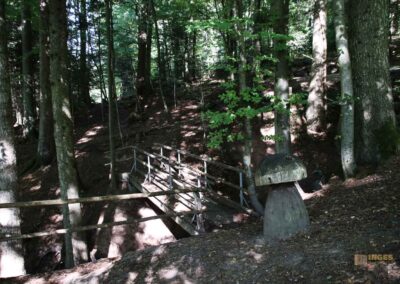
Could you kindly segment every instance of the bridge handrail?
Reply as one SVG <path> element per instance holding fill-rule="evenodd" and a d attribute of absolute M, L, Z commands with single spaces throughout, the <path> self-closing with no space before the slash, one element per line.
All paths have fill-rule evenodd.
<path fill-rule="evenodd" d="M 211 175 L 207 173 L 191 167 L 189 165 L 185 164 L 184 164 L 184 168 L 193 173 L 197 175 L 203 176 L 215 181 L 215 182 L 224 184 L 231 187 L 239 190 L 243 189 L 243 188 L 228 181 L 224 178 L 219 178 Z M 135 146 L 130 146 L 143 154 L 147 155 L 152 158 L 157 158 L 161 160 L 168 160 L 171 165 L 180 166 L 184 163 L 179 164 L 179 163 L 175 161 L 172 161 L 166 157 L 155 153 L 153 154 L 150 153 Z M 145 161 L 136 158 L 136 160 L 145 166 Z M 154 166 L 149 165 L 151 169 L 154 169 Z M 238 171 L 238 173 L 242 173 L 242 171 Z"/>
<path fill-rule="evenodd" d="M 244 173 L 244 170 L 240 168 L 228 165 L 215 161 L 208 157 L 206 158 L 193 154 L 190 153 L 184 150 L 177 149 L 170 146 L 159 143 L 155 143 L 153 144 L 159 146 L 168 150 L 174 151 L 178 151 L 182 154 L 202 161 L 211 164 L 213 164 L 222 168 L 223 168 L 237 172 L 241 172 Z"/>
<path fill-rule="evenodd" d="M 72 204 L 81 203 L 91 203 L 98 202 L 115 201 L 136 199 L 167 195 L 172 195 L 176 194 L 185 193 L 199 192 L 203 189 L 196 188 L 191 189 L 181 189 L 177 190 L 175 189 L 167 191 L 154 192 L 148 193 L 136 193 L 116 195 L 111 195 L 90 197 L 78 198 L 64 200 L 58 199 L 42 200 L 21 202 L 7 203 L 0 203 L 0 209 L 7 208 L 26 208 L 31 207 L 52 206 Z"/>

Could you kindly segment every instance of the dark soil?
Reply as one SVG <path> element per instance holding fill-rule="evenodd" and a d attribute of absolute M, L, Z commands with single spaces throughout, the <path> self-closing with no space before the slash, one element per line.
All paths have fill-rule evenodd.
<path fill-rule="evenodd" d="M 234 229 L 217 232 L 198 237 L 186 238 L 174 243 L 149 248 L 142 251 L 127 253 L 124 257 L 116 259 L 107 259 L 54 273 L 15 278 L 12 283 L 23 283 L 28 281 L 32 283 L 400 283 L 400 193 L 398 185 L 400 181 L 400 174 L 397 170 L 400 165 L 400 157 L 396 157 L 385 164 L 376 174 L 358 178 L 344 183 L 335 178 L 314 198 L 306 202 L 311 218 L 311 229 L 308 233 L 274 245 L 266 245 L 262 238 L 262 222 L 256 222 Z M 394 261 L 370 262 L 364 267 L 354 266 L 354 254 L 385 254 L 394 256 Z"/>
<path fill-rule="evenodd" d="M 235 228 L 174 241 L 181 236 L 175 235 L 160 221 L 100 233 L 92 232 L 87 235 L 89 249 L 97 251 L 95 255 L 98 260 L 69 270 L 55 270 L 63 268 L 63 236 L 52 236 L 24 241 L 26 264 L 28 273 L 43 273 L 10 280 L 4 283 L 202 283 L 400 283 L 400 171 L 400 157 L 395 157 L 379 169 L 361 169 L 358 177 L 345 183 L 340 182 L 340 157 L 335 143 L 336 129 L 331 129 L 325 136 L 310 138 L 302 133 L 301 112 L 293 121 L 300 121 L 294 131 L 294 152 L 306 163 L 309 174 L 317 169 L 322 171 L 329 182 L 314 198 L 306 201 L 311 220 L 311 228 L 308 233 L 274 245 L 266 245 L 262 238 L 262 221 L 258 220 Z M 178 107 L 172 109 L 170 117 L 164 115 L 159 101 L 146 107 L 146 117 L 132 116 L 132 100 L 119 101 L 122 140 L 118 146 L 136 144 L 148 149 L 157 142 L 189 151 L 195 154 L 207 154 L 225 163 L 236 166 L 241 164 L 240 146 L 234 144 L 220 151 L 206 149 L 201 117 L 200 94 L 204 95 L 206 104 L 215 104 L 220 90 L 217 83 L 194 85 L 179 98 Z M 108 144 L 107 122 L 101 121 L 100 105 L 96 105 L 86 114 L 81 114 L 76 121 L 76 154 L 81 186 L 81 196 L 95 196 L 107 194 L 108 178 L 107 158 Z M 56 162 L 50 166 L 25 173 L 20 178 L 20 201 L 60 198 Z M 26 233 L 62 228 L 62 216 L 58 207 L 22 210 L 22 232 Z M 146 200 L 119 203 L 112 218 L 137 218 L 156 214 Z M 364 267 L 354 266 L 354 254 L 385 254 L 394 256 L 395 262 L 370 262 Z M 105 211 L 105 204 L 83 206 L 84 224 L 95 224 Z M 20 170 L 25 169 L 35 154 L 35 143 L 21 143 L 18 147 Z M 272 142 L 254 141 L 254 165 L 259 162 L 263 156 L 274 151 Z M 122 243 L 114 242 L 120 257 L 98 259 L 115 255 L 109 253 L 109 239 L 120 235 L 124 236 Z M 257 123 L 267 134 L 274 121 L 269 117 L 265 117 Z M 400 81 L 396 81 L 394 101 L 398 102 Z M 129 169 L 128 165 L 119 164 L 118 172 L 125 172 Z M 338 116 L 337 109 L 332 109 L 332 124 Z M 338 84 L 332 84 L 330 92 L 335 93 Z M 121 192 L 127 190 L 121 185 Z M 106 238 L 108 244 L 101 244 Z"/>

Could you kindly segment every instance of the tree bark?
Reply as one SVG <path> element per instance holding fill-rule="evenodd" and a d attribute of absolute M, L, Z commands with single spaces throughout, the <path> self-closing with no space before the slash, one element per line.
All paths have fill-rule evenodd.
<path fill-rule="evenodd" d="M 79 74 L 80 72 L 79 83 L 79 97 L 87 106 L 91 104 L 91 100 L 89 92 L 89 80 L 87 64 L 87 17 L 86 0 L 80 0 L 79 26 L 80 38 L 80 69 Z"/>
<path fill-rule="evenodd" d="M 252 139 L 253 137 L 252 132 L 251 121 L 249 117 L 244 117 L 244 128 L 245 138 L 243 150 L 243 162 L 245 170 L 248 191 L 251 203 L 257 212 L 262 216 L 264 212 L 264 209 L 262 205 L 259 201 L 257 196 L 252 168 L 252 163 L 251 159 L 252 151 Z M 238 73 L 239 81 L 239 95 L 243 95 L 247 88 L 246 81 L 246 73 L 247 63 L 245 54 L 246 50 L 244 35 L 244 30 L 242 26 L 244 24 L 239 23 L 237 27 L 238 35 L 238 51 L 239 69 Z M 243 18 L 243 9 L 242 4 L 240 0 L 236 0 L 236 5 L 238 18 Z"/>
<path fill-rule="evenodd" d="M 279 1 L 273 1 L 272 6 L 274 13 L 273 27 L 275 35 L 274 42 L 274 50 L 275 56 L 278 61 L 275 73 L 275 102 L 276 106 L 275 115 L 275 133 L 276 139 L 275 143 L 276 153 L 290 154 L 291 137 L 290 132 L 290 116 L 289 93 L 289 55 L 286 36 L 288 36 L 289 6 L 289 0 L 283 0 Z"/>
<path fill-rule="evenodd" d="M 14 134 L 12 124 L 12 108 L 7 46 L 7 34 L 9 31 L 6 25 L 5 13 L 6 1 L 0 1 L 0 203 L 11 203 L 16 202 L 17 188 L 17 174 L 16 153 L 14 143 Z M 0 278 L 24 275 L 25 271 L 22 245 L 22 241 L 9 241 L 0 243 L 0 249 L 1 253 L 0 262 Z M 16 208 L 0 209 L 0 237 L 4 237 L 9 234 L 21 234 L 20 225 L 20 211 L 17 207 Z"/>
<path fill-rule="evenodd" d="M 357 99 L 355 112 L 356 146 L 356 158 L 358 163 L 375 164 L 381 162 L 383 149 L 379 146 L 385 142 L 386 137 L 379 137 L 378 132 L 389 125 L 394 126 L 395 120 L 392 91 L 389 70 L 389 1 L 385 0 L 351 0 L 349 10 L 352 21 L 350 22 L 349 31 L 349 42 L 354 84 L 354 95 Z"/>
<path fill-rule="evenodd" d="M 34 81 L 33 53 L 32 46 L 32 33 L 31 10 L 31 5 L 28 0 L 22 0 L 21 10 L 22 28 L 22 84 L 23 109 L 24 107 L 23 116 L 23 133 L 24 137 L 29 137 L 33 135 L 35 130 L 36 108 L 35 100 Z"/>
<path fill-rule="evenodd" d="M 67 83 L 68 81 L 68 74 L 67 23 L 66 4 L 64 0 L 58 1 L 49 1 L 50 15 L 50 60 L 51 84 L 53 115 L 55 123 L 55 140 L 58 166 L 58 170 L 61 192 L 61 199 L 66 200 L 70 198 L 79 198 L 78 178 L 74 154 L 73 137 L 73 121 Z M 65 265 L 68 269 L 76 264 L 84 262 L 88 260 L 86 243 L 80 233 L 67 233 L 65 237 Z M 68 230 L 72 226 L 80 226 L 82 215 L 80 204 L 71 204 L 62 207 L 64 227 Z"/>
<path fill-rule="evenodd" d="M 336 43 L 338 55 L 338 63 L 340 68 L 341 78 L 341 117 L 340 121 L 341 123 L 340 127 L 341 131 L 341 157 L 342 167 L 345 178 L 353 177 L 356 166 L 354 155 L 354 102 L 353 83 L 349 50 L 348 45 L 348 40 L 345 16 L 345 0 L 335 0 L 335 23 Z"/>
<path fill-rule="evenodd" d="M 154 1 L 152 0 L 151 1 L 152 12 L 155 29 L 155 33 L 157 49 L 157 54 L 158 74 L 158 79 L 160 95 L 163 105 L 165 113 L 169 113 L 168 105 L 167 105 L 164 94 L 163 89 L 163 82 L 165 82 L 165 69 L 163 66 L 163 59 L 162 61 L 160 38 L 158 25 L 157 16 L 155 8 Z"/>
<path fill-rule="evenodd" d="M 52 108 L 50 76 L 49 39 L 49 0 L 41 0 L 40 3 L 40 57 L 40 110 L 39 131 L 39 135 L 37 153 L 38 160 L 43 166 L 51 163 L 55 151 L 54 138 L 54 132 Z"/>
<path fill-rule="evenodd" d="M 115 165 L 116 159 L 116 148 L 115 144 L 116 138 L 115 139 L 116 133 L 116 93 L 114 72 L 115 68 L 114 51 L 114 46 L 112 22 L 112 0 L 106 0 L 106 18 L 107 40 L 107 45 L 108 49 L 107 58 L 108 84 L 109 106 L 109 133 L 110 155 L 110 192 L 113 193 L 116 191 L 117 185 L 117 181 Z"/>
<path fill-rule="evenodd" d="M 399 0 L 390 0 L 390 15 L 391 19 L 390 26 L 390 34 L 391 38 L 396 35 L 397 35 L 398 31 L 399 24 L 400 8 L 400 4 Z"/>
<path fill-rule="evenodd" d="M 138 35 L 138 53 L 137 82 L 137 94 L 140 102 L 144 99 L 147 101 L 149 98 L 151 91 L 151 84 L 150 80 L 151 70 L 151 49 L 152 35 L 151 12 L 150 1 L 142 1 L 143 3 L 139 7 L 140 12 L 139 12 Z"/>
<path fill-rule="evenodd" d="M 310 84 L 308 102 L 308 107 L 306 112 L 307 124 L 308 125 L 307 129 L 310 135 L 312 134 L 324 131 L 326 127 L 325 115 L 326 109 L 325 89 L 327 74 L 327 0 L 315 0 L 314 7 L 313 39 L 312 41 L 313 51 L 313 63 L 311 72 L 312 76 Z"/>

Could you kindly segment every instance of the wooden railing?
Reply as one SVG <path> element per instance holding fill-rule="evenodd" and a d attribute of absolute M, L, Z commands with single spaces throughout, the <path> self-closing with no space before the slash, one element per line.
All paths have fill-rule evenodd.
<path fill-rule="evenodd" d="M 185 189 L 165 191 L 146 193 L 137 193 L 117 195 L 99 196 L 64 200 L 58 199 L 9 203 L 4 203 L 0 204 L 0 209 L 5 208 L 23 208 L 34 207 L 57 206 L 69 204 L 103 202 L 114 202 L 124 200 L 129 200 L 175 194 L 199 192 L 202 190 L 195 188 L 193 189 Z M 143 218 L 139 218 L 132 220 L 90 225 L 84 226 L 79 226 L 68 228 L 24 234 L 12 235 L 14 234 L 7 234 L 3 237 L 0 238 L 0 242 L 41 237 L 52 235 L 66 234 L 72 232 L 84 231 L 102 228 L 104 228 L 125 225 L 130 225 L 151 220 L 196 214 L 200 214 L 207 210 L 191 210 L 191 211 L 171 213 Z"/>

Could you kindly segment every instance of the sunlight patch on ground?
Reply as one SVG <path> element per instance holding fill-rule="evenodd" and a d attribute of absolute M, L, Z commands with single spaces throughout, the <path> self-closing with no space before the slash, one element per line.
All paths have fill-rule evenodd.
<path fill-rule="evenodd" d="M 162 221 L 163 220 L 157 219 L 159 220 L 151 220 L 140 224 L 139 229 L 137 233 L 135 233 L 135 238 L 137 243 L 138 249 L 142 249 L 148 246 L 152 246 L 172 242 L 176 240 L 175 238 Z M 140 218 L 144 218 L 154 216 L 157 214 L 152 210 L 148 208 L 141 208 L 139 211 Z"/>
<path fill-rule="evenodd" d="M 187 131 L 189 132 L 184 132 L 186 133 L 182 136 L 187 137 L 191 137 L 196 135 L 196 132 L 192 131 Z"/>
<path fill-rule="evenodd" d="M 103 126 L 96 126 L 92 128 L 85 132 L 85 134 L 77 141 L 77 145 L 83 144 L 88 142 L 92 140 L 97 134 L 98 136 L 99 131 L 103 129 L 105 127 Z"/>
<path fill-rule="evenodd" d="M 114 226 L 112 229 L 112 235 L 109 248 L 108 257 L 109 258 L 121 256 L 124 254 L 123 248 L 126 238 L 129 229 L 125 226 Z M 125 210 L 124 210 L 119 207 L 118 206 L 115 210 L 113 222 L 125 221 L 128 220 L 128 216 Z"/>

